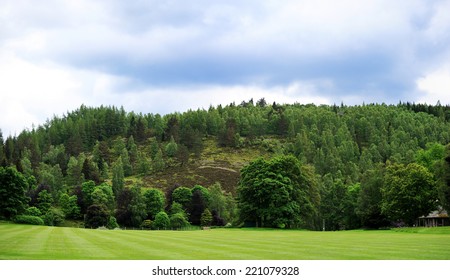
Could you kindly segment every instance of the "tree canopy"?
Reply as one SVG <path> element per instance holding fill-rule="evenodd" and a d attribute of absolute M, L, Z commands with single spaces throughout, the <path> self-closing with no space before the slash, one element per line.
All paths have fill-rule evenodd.
<path fill-rule="evenodd" d="M 243 221 L 252 222 L 257 226 L 264 227 L 270 227 L 293 228 L 309 224 L 317 212 L 317 207 L 320 200 L 318 192 L 318 186 L 313 173 L 311 173 L 308 167 L 304 166 L 294 156 L 280 156 L 269 160 L 265 160 L 260 158 L 252 162 L 241 170 L 242 177 L 238 187 L 238 199 L 240 211 L 240 216 Z"/>
<path fill-rule="evenodd" d="M 29 200 L 28 196 L 25 194 L 28 188 L 28 184 L 26 180 L 22 174 L 13 168 L 9 167 L 4 168 L 0 166 L 0 216 L 8 219 L 24 212 L 27 207 L 27 204 Z"/>
<path fill-rule="evenodd" d="M 110 216 L 114 215 L 121 226 L 141 226 L 143 219 L 155 220 L 158 212 L 171 209 L 173 202 L 182 204 L 188 220 L 196 224 L 201 224 L 201 216 L 207 208 L 212 213 L 212 225 L 239 224 L 237 216 L 247 225 L 279 227 L 302 227 L 327 230 L 362 227 L 382 227 L 401 222 L 412 224 L 417 217 L 437 206 L 450 210 L 450 147 L 450 106 L 403 103 L 397 105 L 365 104 L 359 106 L 268 103 L 263 97 L 256 102 L 252 100 L 165 115 L 127 112 L 122 108 L 101 106 L 96 108 L 84 106 L 5 139 L 0 131 L 0 163 L 4 181 L 1 185 L 1 217 L 9 219 L 29 206 L 38 207 L 45 211 L 60 209 L 69 219 L 82 219 L 91 205 L 104 205 Z M 141 184 L 144 189 L 152 188 L 165 192 L 167 197 L 138 194 Z M 211 186 L 218 181 L 222 186 Z"/>

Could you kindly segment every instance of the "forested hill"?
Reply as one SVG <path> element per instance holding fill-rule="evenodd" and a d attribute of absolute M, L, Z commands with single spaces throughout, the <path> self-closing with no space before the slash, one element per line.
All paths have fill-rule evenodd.
<path fill-rule="evenodd" d="M 101 174 L 107 175 L 106 167 L 111 166 L 121 154 L 131 165 L 126 175 L 150 174 L 164 171 L 168 166 L 183 165 L 202 159 L 202 153 L 217 148 L 214 152 L 235 154 L 246 149 L 262 150 L 256 155 L 274 153 L 293 154 L 305 163 L 312 164 L 320 175 L 339 175 L 352 182 L 357 182 L 363 172 L 379 162 L 412 163 L 418 150 L 426 148 L 429 143 L 446 144 L 450 142 L 450 108 L 439 105 L 432 106 L 403 103 L 396 106 L 378 105 L 347 106 L 281 105 L 267 105 L 263 99 L 254 104 L 252 100 L 237 105 L 233 104 L 226 106 L 166 115 L 126 112 L 123 108 L 109 107 L 91 108 L 84 106 L 62 117 L 56 117 L 31 131 L 22 131 L 18 136 L 1 139 L 0 161 L 3 166 L 14 165 L 21 171 L 34 174 L 39 181 L 43 169 L 50 169 L 58 164 L 63 175 L 66 176 L 70 157 L 83 157 Z M 125 147 L 127 154 L 122 153 Z"/>
<path fill-rule="evenodd" d="M 91 108 L 84 106 L 61 117 L 56 117 L 30 131 L 25 129 L 17 136 L 0 139 L 0 166 L 14 166 L 28 180 L 30 205 L 43 205 L 45 189 L 53 198 L 53 205 L 61 207 L 71 194 L 80 208 L 74 215 L 65 213 L 67 217 L 79 218 L 92 203 L 93 193 L 84 193 L 98 184 L 99 192 L 112 197 L 110 211 L 118 217 L 119 224 L 139 224 L 145 213 L 135 221 L 127 216 L 130 210 L 122 209 L 118 205 L 134 205 L 125 195 L 136 196 L 122 191 L 124 183 L 131 187 L 155 188 L 165 191 L 167 201 L 159 206 L 172 207 L 172 190 L 199 185 L 226 193 L 228 198 L 235 196 L 242 168 L 258 158 L 270 159 L 282 155 L 291 155 L 302 163 L 316 179 L 319 193 L 309 227 L 319 229 L 326 220 L 327 229 L 354 228 L 363 225 L 378 227 L 386 221 L 381 212 L 380 186 L 410 163 L 418 163 L 428 169 L 431 174 L 435 174 L 434 162 L 444 160 L 444 146 L 450 142 L 450 106 L 401 103 L 397 105 L 374 104 L 358 106 L 323 106 L 292 104 L 268 104 L 262 99 L 255 103 L 251 100 L 238 105 L 234 104 L 165 115 L 127 112 L 122 108 L 110 107 Z M 193 218 L 195 210 L 194 196 L 185 206 Z M 443 206 L 450 200 L 446 192 L 439 192 Z M 98 196 L 99 204 L 109 205 L 103 196 Z M 117 201 L 117 206 L 109 190 L 111 186 Z M 231 223 L 233 214 L 229 214 L 228 219 Z M 371 193 L 371 186 L 375 186 L 375 192 Z M 379 166 L 394 166 L 386 169 Z M 93 181 L 93 186 L 84 182 Z"/>

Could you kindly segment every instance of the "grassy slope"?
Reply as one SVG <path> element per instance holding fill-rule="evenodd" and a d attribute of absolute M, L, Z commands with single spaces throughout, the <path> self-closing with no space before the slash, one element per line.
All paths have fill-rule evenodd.
<path fill-rule="evenodd" d="M 224 147 L 218 147 L 215 137 L 211 137 L 203 140 L 204 149 L 199 157 L 191 156 L 188 163 L 180 167 L 178 163 L 169 164 L 169 167 L 162 172 L 143 177 L 139 176 L 130 177 L 126 178 L 126 182 L 130 184 L 138 182 L 145 187 L 153 187 L 163 189 L 177 185 L 191 187 L 198 184 L 207 187 L 217 182 L 221 183 L 223 189 L 228 192 L 234 193 L 240 176 L 240 169 L 251 161 L 259 157 L 270 157 L 273 153 L 269 152 L 263 147 L 259 145 L 236 149 Z"/>
<path fill-rule="evenodd" d="M 208 231 L 108 231 L 8 224 L 1 223 L 0 228 L 0 259 L 149 259 L 173 259 L 180 260 L 195 259 L 199 260 L 212 259 L 309 259 L 317 260 L 322 259 L 334 260 L 343 259 L 450 259 L 450 228 L 417 232 L 387 231 L 357 231 L 323 232 L 268 230 L 246 229 L 216 229 Z"/>

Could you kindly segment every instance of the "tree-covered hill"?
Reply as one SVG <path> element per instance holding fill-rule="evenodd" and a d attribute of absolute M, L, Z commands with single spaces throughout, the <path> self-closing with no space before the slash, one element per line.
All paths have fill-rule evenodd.
<path fill-rule="evenodd" d="M 450 142 L 450 107 L 438 104 L 434 106 L 419 104 L 401 103 L 397 105 L 374 104 L 357 106 L 323 106 L 292 104 L 267 104 L 263 98 L 255 103 L 251 101 L 233 104 L 164 115 L 146 113 L 126 112 L 124 108 L 104 107 L 93 108 L 84 106 L 61 117 L 55 117 L 31 130 L 24 130 L 18 135 L 0 139 L 0 166 L 13 166 L 29 180 L 31 201 L 37 205 L 38 191 L 47 190 L 53 197 L 53 203 L 58 206 L 61 193 L 73 195 L 81 191 L 83 183 L 93 181 L 97 186 L 106 181 L 115 193 L 115 204 L 119 202 L 118 194 L 121 189 L 136 186 L 161 189 L 166 192 L 167 202 L 165 206 L 170 208 L 171 191 L 180 186 L 192 187 L 198 185 L 209 187 L 218 181 L 225 192 L 235 195 L 242 168 L 259 157 L 267 159 L 284 155 L 292 155 L 303 164 L 313 167 L 320 189 L 323 210 L 337 203 L 335 212 L 342 214 L 331 217 L 319 210 L 316 219 L 330 221 L 329 228 L 359 227 L 361 223 L 352 224 L 351 219 L 358 216 L 356 204 L 361 203 L 359 184 L 367 184 L 367 175 L 383 166 L 390 165 L 406 166 L 424 159 L 427 152 L 437 145 L 442 148 Z M 428 170 L 434 174 L 434 163 L 429 163 Z M 89 205 L 84 205 L 81 210 L 84 215 Z M 349 205 L 340 205 L 346 200 Z"/>

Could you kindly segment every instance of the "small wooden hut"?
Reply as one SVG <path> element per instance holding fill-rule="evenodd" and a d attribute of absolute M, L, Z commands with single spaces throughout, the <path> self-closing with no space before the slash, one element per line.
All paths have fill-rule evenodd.
<path fill-rule="evenodd" d="M 418 226 L 429 227 L 446 226 L 450 226 L 450 219 L 448 214 L 446 210 L 445 210 L 440 207 L 439 209 L 432 212 L 426 216 L 419 217 Z"/>

